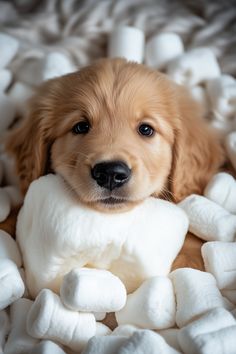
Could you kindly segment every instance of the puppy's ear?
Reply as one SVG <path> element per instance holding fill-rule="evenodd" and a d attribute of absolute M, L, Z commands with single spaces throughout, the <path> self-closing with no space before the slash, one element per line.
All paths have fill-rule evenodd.
<path fill-rule="evenodd" d="M 178 126 L 175 133 L 175 138 L 172 169 L 170 177 L 170 187 L 174 200 L 178 202 L 187 196 L 193 193 L 202 194 L 206 185 L 211 178 L 217 171 L 224 161 L 224 157 L 223 150 L 220 144 L 219 139 L 215 133 L 208 126 L 201 116 L 198 105 L 191 99 L 185 91 L 180 93 L 180 100 Z"/>
<path fill-rule="evenodd" d="M 25 193 L 30 183 L 45 173 L 47 163 L 49 144 L 47 138 L 43 120 L 40 111 L 34 110 L 25 118 L 20 126 L 10 132 L 6 139 L 6 149 L 13 157 L 15 161 L 16 171 L 20 181 L 20 186 L 23 193 Z"/>

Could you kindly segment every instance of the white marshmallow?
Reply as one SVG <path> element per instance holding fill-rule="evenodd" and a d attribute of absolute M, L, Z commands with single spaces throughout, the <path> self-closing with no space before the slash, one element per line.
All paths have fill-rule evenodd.
<path fill-rule="evenodd" d="M 23 196 L 20 190 L 17 186 L 6 186 L 1 188 L 5 191 L 6 191 L 10 199 L 10 203 L 12 208 L 19 206 L 23 203 Z"/>
<path fill-rule="evenodd" d="M 11 208 L 10 199 L 6 191 L 2 188 L 0 188 L 0 222 L 4 221 L 8 216 L 10 213 Z"/>
<path fill-rule="evenodd" d="M 198 104 L 200 108 L 202 116 L 206 118 L 209 112 L 209 104 L 207 96 L 204 88 L 200 86 L 194 86 L 190 88 L 190 92 L 193 98 Z"/>
<path fill-rule="evenodd" d="M 217 116 L 223 120 L 230 120 L 236 116 L 236 80 L 231 76 L 227 75 L 223 75 L 218 78 L 213 79 L 207 82 L 206 89 L 209 98 L 211 103 L 212 110 L 218 112 Z"/>
<path fill-rule="evenodd" d="M 46 54 L 42 51 L 37 49 L 33 49 L 33 50 L 26 51 L 28 52 L 22 54 L 19 59 L 15 64 L 16 80 L 26 84 L 30 86 L 38 86 L 42 81 L 42 75 L 43 59 L 45 55 Z"/>
<path fill-rule="evenodd" d="M 4 33 L 0 33 L 0 46 L 1 50 L 0 63 L 0 69 L 6 67 L 12 60 L 16 54 L 18 50 L 19 46 L 19 42 L 14 38 Z"/>
<path fill-rule="evenodd" d="M 188 220 L 186 214 L 177 206 L 169 202 L 153 198 L 149 198 L 131 210 L 124 213 L 101 213 L 85 207 L 71 196 L 61 177 L 54 175 L 47 175 L 32 183 L 26 195 L 23 206 L 18 216 L 16 233 L 24 261 L 27 283 L 30 293 L 35 295 L 43 288 L 49 288 L 55 292 L 59 292 L 63 276 L 76 267 L 85 267 L 88 263 L 91 268 L 107 269 L 120 278 L 128 292 L 134 291 L 145 279 L 158 275 L 167 275 L 176 256 L 182 247 L 188 227 Z"/>
<path fill-rule="evenodd" d="M 123 324 L 125 325 L 119 325 L 113 330 L 112 335 L 114 335 L 126 337 L 130 337 L 138 330 L 141 328 L 133 325 L 127 324 Z"/>
<path fill-rule="evenodd" d="M 206 271 L 212 273 L 216 279 L 219 289 L 232 289 L 236 290 L 236 242 L 231 243 L 227 242 L 208 242 L 202 245 L 201 251 Z"/>
<path fill-rule="evenodd" d="M 119 353 L 118 351 L 121 346 L 127 339 L 126 337 L 109 335 L 110 336 L 104 336 L 98 337 L 96 336 L 90 339 L 86 347 L 81 354 L 106 354 Z"/>
<path fill-rule="evenodd" d="M 144 53 L 144 32 L 139 29 L 134 27 L 124 26 L 120 26 L 115 28 L 111 34 L 109 39 L 108 48 L 108 57 L 114 58 L 117 57 L 122 57 L 130 61 L 135 61 L 142 64 Z"/>
<path fill-rule="evenodd" d="M 211 309 L 218 307 L 224 307 L 225 305 L 224 301 L 219 290 L 216 285 L 216 281 L 212 274 L 203 272 L 195 269 L 189 268 L 181 268 L 170 273 L 170 278 L 172 279 L 175 291 L 176 297 L 177 306 L 176 317 L 176 322 L 179 328 L 184 326 L 197 317 L 197 316 L 202 315 Z"/>
<path fill-rule="evenodd" d="M 103 336 L 110 335 L 112 332 L 110 328 L 104 324 L 102 323 L 96 322 L 96 334 L 94 335 L 99 336 Z"/>
<path fill-rule="evenodd" d="M 3 353 L 4 345 L 5 347 L 6 338 L 10 330 L 10 325 L 9 318 L 6 312 L 7 311 L 0 311 L 0 353 Z"/>
<path fill-rule="evenodd" d="M 232 132 L 233 133 L 228 134 L 225 140 L 225 144 L 227 155 L 231 162 L 235 170 L 236 170 L 236 131 Z"/>
<path fill-rule="evenodd" d="M 225 350 L 231 346 L 232 346 L 232 335 L 235 334 L 236 322 L 233 316 L 227 311 L 221 308 L 217 308 L 207 313 L 203 316 L 188 325 L 184 327 L 179 331 L 178 336 L 179 343 L 184 353 L 189 354 L 206 354 L 210 353 L 223 354 L 227 354 L 234 353 L 235 351 L 231 351 L 232 347 L 229 351 Z M 228 344 L 226 344 L 226 340 L 230 340 Z M 235 341 L 236 336 L 234 338 L 234 345 Z"/>
<path fill-rule="evenodd" d="M 0 69 L 0 92 L 2 92 L 6 91 L 10 84 L 12 80 L 12 75 L 11 71 L 10 71 L 6 69 L 2 69 L 1 71 Z"/>
<path fill-rule="evenodd" d="M 176 82 L 184 85 L 193 86 L 201 83 L 206 81 L 220 76 L 220 68 L 215 56 L 211 49 L 207 48 L 196 48 L 185 53 L 169 63 L 167 68 L 167 72 L 170 77 Z"/>
<path fill-rule="evenodd" d="M 236 231 L 236 216 L 231 214 L 226 210 L 217 204 L 210 200 L 202 196 L 193 194 L 177 204 L 185 211 L 189 218 L 190 224 L 189 230 L 194 234 L 204 240 L 209 241 L 233 241 L 235 237 Z"/>
<path fill-rule="evenodd" d="M 93 314 L 87 313 L 81 313 L 69 310 L 63 306 L 59 297 L 48 289 L 44 289 L 38 295 L 29 313 L 27 320 L 27 330 L 30 335 L 36 338 L 41 338 L 55 340 L 62 344 L 63 344 L 76 351 L 81 350 L 86 344 L 91 337 L 95 335 L 96 331 L 96 322 Z"/>
<path fill-rule="evenodd" d="M 126 304 L 126 291 L 125 287 L 118 277 L 114 276 L 111 272 L 104 270 L 85 268 L 74 268 L 63 279 L 60 291 L 61 299 L 65 306 L 66 306 L 72 310 L 87 312 L 111 312 L 118 311 Z"/>
<path fill-rule="evenodd" d="M 35 346 L 32 349 L 28 354 L 66 354 L 66 352 L 57 344 L 52 341 L 48 340 L 44 340 L 40 342 Z"/>
<path fill-rule="evenodd" d="M 28 313 L 32 305 L 32 301 L 25 299 L 19 299 L 12 304 L 10 310 L 11 330 L 4 349 L 4 354 L 24 354 L 31 350 L 38 342 L 38 340 L 29 336 L 26 330 L 26 321 Z"/>
<path fill-rule="evenodd" d="M 152 331 L 148 330 L 141 330 L 136 332 L 128 339 L 121 346 L 117 352 L 117 354 L 127 354 L 131 353 L 142 354 L 148 354 L 146 353 L 153 354 L 181 354 L 173 348 L 169 346 L 163 338 L 163 337 L 156 333 Z"/>
<path fill-rule="evenodd" d="M 51 53 L 50 53 L 45 57 L 43 62 L 42 77 L 43 80 L 47 80 L 50 79 L 70 73 L 76 71 L 76 67 L 75 66 L 67 56 L 62 53 L 58 52 L 53 52 Z"/>
<path fill-rule="evenodd" d="M 33 95 L 34 91 L 30 86 L 18 81 L 19 82 L 15 82 L 9 91 L 9 96 L 14 104 L 17 113 L 24 116 L 27 112 L 28 106 L 27 107 L 27 102 L 30 98 Z"/>
<path fill-rule="evenodd" d="M 222 172 L 215 174 L 207 185 L 204 191 L 204 195 L 209 199 L 220 205 L 230 212 L 232 213 L 236 213 L 236 180 L 230 174 Z"/>
<path fill-rule="evenodd" d="M 26 282 L 25 272 L 23 268 L 20 268 L 18 269 L 22 279 L 24 283 L 25 284 L 27 283 Z M 28 298 L 26 299 L 30 298 L 29 292 L 26 286 L 26 285 L 25 286 L 25 290 L 24 291 L 23 298 Z"/>
<path fill-rule="evenodd" d="M 174 326 L 175 322 L 175 314 L 176 310 L 174 292 L 172 284 L 169 278 L 165 277 L 154 277 L 147 280 L 132 294 L 128 295 L 125 307 L 118 312 L 115 313 L 116 319 L 118 324 L 131 324 L 139 326 L 142 328 L 153 329 L 161 329 Z"/>
<path fill-rule="evenodd" d="M 2 230 L 0 230 L 0 261 L 2 258 L 6 258 L 12 260 L 19 268 L 22 264 L 22 261 L 19 249 L 14 239 L 6 232 Z"/>
<path fill-rule="evenodd" d="M 236 289 L 223 289 L 221 292 L 223 296 L 229 300 L 229 301 L 235 305 L 236 305 Z"/>
<path fill-rule="evenodd" d="M 174 33 L 170 33 L 166 32 L 167 33 L 161 33 L 149 39 L 146 45 L 146 51 L 145 60 L 147 65 L 154 68 L 161 69 L 165 68 L 169 61 L 174 59 L 184 53 L 184 46 L 181 37 Z"/>
<path fill-rule="evenodd" d="M 0 262 L 0 310 L 4 309 L 9 305 L 18 299 L 23 296 L 25 288 L 22 279 L 15 263 L 8 259 L 1 259 Z"/>
<path fill-rule="evenodd" d="M 1 133 L 5 131 L 10 126 L 13 121 L 14 120 L 16 111 L 15 108 L 14 104 L 10 98 L 3 93 L 0 93 L 0 131 Z"/>
<path fill-rule="evenodd" d="M 93 313 L 95 317 L 96 321 L 102 321 L 104 318 L 105 320 L 106 314 L 105 312 L 93 312 Z"/>

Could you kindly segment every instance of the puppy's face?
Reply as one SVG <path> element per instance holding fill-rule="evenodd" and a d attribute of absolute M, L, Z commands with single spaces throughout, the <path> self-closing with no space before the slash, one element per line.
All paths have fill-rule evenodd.
<path fill-rule="evenodd" d="M 51 160 L 53 169 L 62 176 L 81 202 L 93 208 L 104 211 L 119 211 L 128 209 L 152 194 L 158 194 L 164 190 L 166 181 L 171 169 L 172 159 L 172 148 L 174 140 L 174 133 L 172 121 L 176 113 L 171 85 L 163 75 L 154 72 L 140 65 L 126 62 L 122 60 L 104 60 L 75 74 L 67 76 L 58 81 L 52 92 L 50 106 L 54 116 L 53 120 L 57 137 L 51 147 Z"/>

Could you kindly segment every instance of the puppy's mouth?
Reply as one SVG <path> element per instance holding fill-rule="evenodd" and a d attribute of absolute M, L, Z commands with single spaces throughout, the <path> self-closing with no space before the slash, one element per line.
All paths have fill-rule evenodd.
<path fill-rule="evenodd" d="M 109 198 L 102 199 L 97 202 L 99 202 L 106 205 L 106 204 L 108 205 L 112 205 L 123 204 L 127 202 L 127 200 L 123 199 L 121 199 L 113 197 L 107 197 Z"/>

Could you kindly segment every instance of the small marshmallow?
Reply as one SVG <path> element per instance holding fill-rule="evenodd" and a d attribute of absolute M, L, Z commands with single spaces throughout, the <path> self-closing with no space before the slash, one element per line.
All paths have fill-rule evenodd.
<path fill-rule="evenodd" d="M 225 305 L 224 300 L 219 290 L 216 285 L 216 281 L 212 274 L 200 271 L 195 269 L 189 268 L 181 268 L 170 273 L 170 278 L 172 279 L 175 291 L 176 297 L 177 306 L 176 317 L 176 322 L 179 328 L 184 326 L 197 317 L 197 316 L 202 315 L 211 309 L 218 307 L 224 307 Z"/>
<path fill-rule="evenodd" d="M 10 203 L 12 208 L 14 208 L 20 206 L 23 202 L 23 196 L 20 190 L 17 186 L 6 186 L 1 188 L 5 191 L 6 191 L 10 199 Z"/>
<path fill-rule="evenodd" d="M 81 313 L 69 310 L 64 307 L 59 297 L 48 289 L 44 289 L 38 295 L 29 313 L 27 321 L 27 330 L 30 335 L 36 338 L 41 338 L 55 340 L 64 345 L 76 351 L 81 350 L 86 344 L 91 337 L 95 335 L 96 331 L 96 324 L 94 315 L 89 313 Z"/>
<path fill-rule="evenodd" d="M 73 310 L 87 312 L 111 312 L 118 311 L 126 304 L 126 291 L 125 287 L 118 277 L 114 276 L 111 272 L 104 270 L 84 268 L 75 268 L 66 275 L 63 280 L 60 291 L 61 298 L 64 305 Z"/>
<path fill-rule="evenodd" d="M 184 53 L 184 46 L 181 37 L 174 33 L 161 33 L 149 39 L 146 46 L 146 51 L 145 60 L 147 65 L 154 68 L 161 69 L 165 68 L 169 61 L 174 59 Z"/>
<path fill-rule="evenodd" d="M 4 349 L 4 354 L 23 354 L 27 353 L 38 343 L 37 339 L 31 337 L 26 331 L 26 319 L 33 302 L 27 299 L 22 298 L 16 301 L 11 305 L 10 310 L 11 330 Z"/>
<path fill-rule="evenodd" d="M 232 132 L 233 133 L 228 134 L 225 140 L 225 144 L 227 155 L 231 162 L 235 170 L 236 170 L 236 131 Z"/>
<path fill-rule="evenodd" d="M 236 180 L 230 174 L 222 172 L 215 174 L 207 185 L 204 191 L 204 195 L 209 199 L 220 205 L 227 210 L 232 213 L 236 213 Z"/>
<path fill-rule="evenodd" d="M 70 73 L 76 71 L 76 67 L 74 65 L 68 57 L 62 53 L 58 52 L 53 52 L 51 53 L 50 53 L 45 57 L 43 62 L 42 77 L 43 80 L 47 80 L 50 79 Z"/>
<path fill-rule="evenodd" d="M 57 344 L 52 341 L 48 340 L 44 340 L 40 342 L 35 346 L 32 349 L 29 353 L 30 354 L 66 354 L 66 352 Z"/>
<path fill-rule="evenodd" d="M 177 83 L 189 86 L 193 86 L 199 84 L 206 81 L 220 76 L 220 68 L 215 56 L 211 49 L 207 48 L 196 48 L 185 53 L 169 63 L 167 70 L 168 75 Z"/>
<path fill-rule="evenodd" d="M 0 46 L 1 50 L 0 61 L 0 69 L 6 67 L 12 60 L 16 54 L 18 50 L 19 46 L 19 42 L 14 38 L 4 33 L 0 33 Z"/>
<path fill-rule="evenodd" d="M 17 113 L 21 115 L 26 115 L 28 106 L 27 107 L 27 102 L 30 98 L 33 95 L 34 91 L 30 86 L 25 84 L 21 82 L 15 82 L 9 91 L 9 96 L 14 104 Z"/>
<path fill-rule="evenodd" d="M 8 216 L 10 213 L 11 208 L 10 199 L 6 191 L 2 188 L 0 188 L 0 222 L 4 221 Z"/>
<path fill-rule="evenodd" d="M 96 321 L 102 321 L 104 318 L 105 320 L 106 314 L 105 312 L 93 312 L 93 313 L 95 317 Z"/>
<path fill-rule="evenodd" d="M 6 232 L 2 230 L 0 230 L 0 262 L 2 258 L 6 258 L 12 260 L 19 268 L 22 264 L 22 261 L 19 249 L 14 239 Z"/>
<path fill-rule="evenodd" d="M 2 69 L 1 71 L 0 69 L 0 92 L 5 92 L 9 86 L 12 80 L 12 75 L 11 71 L 10 71 L 6 69 Z"/>
<path fill-rule="evenodd" d="M 161 329 L 174 326 L 175 322 L 175 298 L 172 284 L 169 278 L 165 277 L 154 277 L 147 280 L 134 292 L 127 297 L 127 301 L 125 307 L 115 314 L 118 324 L 131 324 L 139 326 L 142 328 L 153 329 Z"/>
<path fill-rule="evenodd" d="M 127 341 L 127 337 L 108 335 L 110 336 L 96 336 L 90 339 L 86 347 L 83 351 L 82 354 L 110 354 L 114 353 L 118 354 L 118 351 L 122 344 Z"/>
<path fill-rule="evenodd" d="M 0 262 L 0 310 L 4 309 L 18 299 L 23 296 L 25 288 L 25 287 L 20 274 L 15 263 L 8 259 L 1 259 Z"/>
<path fill-rule="evenodd" d="M 14 103 L 9 97 L 2 93 L 0 93 L 0 131 L 1 133 L 5 131 L 10 126 L 13 121 L 15 117 L 16 110 L 15 109 Z"/>
<path fill-rule="evenodd" d="M 206 271 L 212 273 L 216 279 L 218 288 L 221 289 L 231 289 L 236 290 L 236 242 L 231 243 L 227 242 L 208 242 L 202 245 L 201 251 Z"/>
<path fill-rule="evenodd" d="M 232 215 L 226 210 L 217 204 L 210 200 L 202 196 L 193 194 L 186 198 L 178 204 L 181 208 L 185 211 L 189 218 L 190 224 L 189 230 L 194 234 L 204 240 L 209 241 L 232 241 L 235 239 L 236 229 L 236 215 Z"/>
<path fill-rule="evenodd" d="M 232 351 L 232 344 L 235 343 L 236 333 L 235 331 L 236 327 L 236 322 L 233 316 L 227 311 L 221 308 L 217 308 L 211 311 L 210 311 L 203 316 L 184 327 L 178 332 L 178 340 L 181 347 L 185 354 L 206 354 L 210 353 L 223 354 L 230 354 L 235 352 L 235 344 L 234 346 L 234 351 Z M 230 348 L 231 348 L 228 352 L 225 348 Z M 227 340 L 230 343 L 226 344 Z M 234 342 L 233 339 L 233 334 L 234 336 Z"/>
<path fill-rule="evenodd" d="M 108 57 L 114 58 L 117 57 L 122 57 L 130 61 L 135 61 L 142 64 L 144 53 L 144 33 L 140 29 L 133 27 L 124 26 L 120 26 L 116 28 L 111 34 L 109 39 L 108 48 Z"/>
<path fill-rule="evenodd" d="M 4 345 L 5 347 L 6 338 L 10 330 L 10 323 L 9 318 L 6 312 L 4 311 L 0 311 L 0 353 L 3 353 Z"/>
<path fill-rule="evenodd" d="M 112 332 L 110 328 L 102 323 L 96 322 L 96 334 L 94 335 L 99 336 L 103 336 L 110 335 Z"/>

